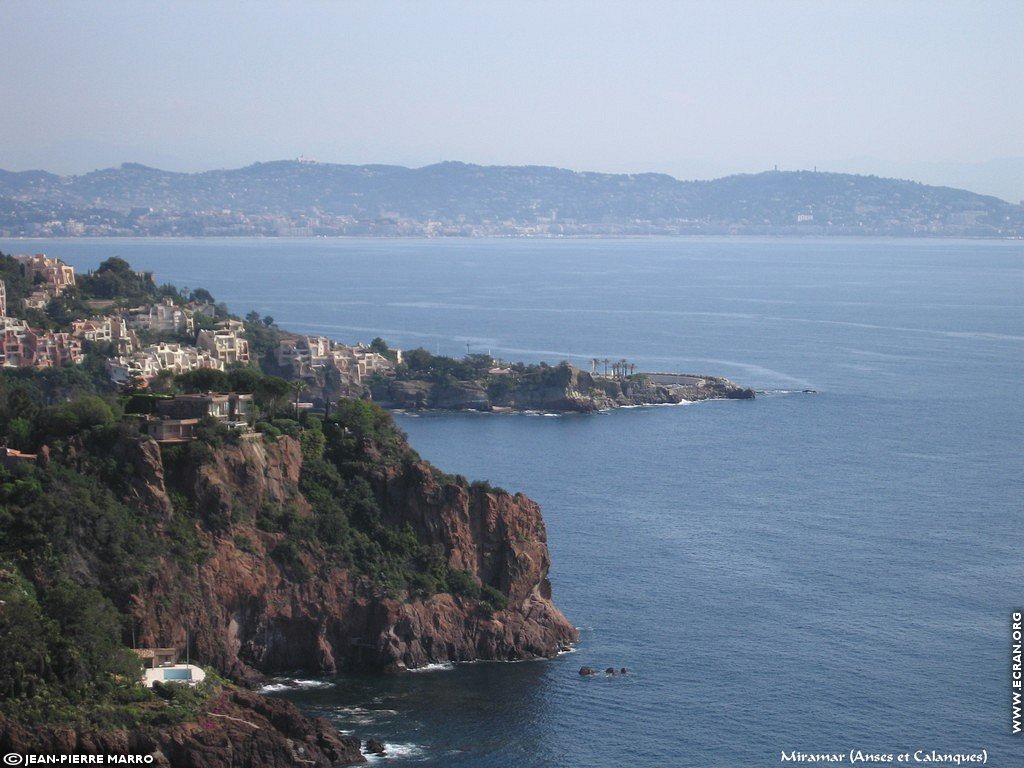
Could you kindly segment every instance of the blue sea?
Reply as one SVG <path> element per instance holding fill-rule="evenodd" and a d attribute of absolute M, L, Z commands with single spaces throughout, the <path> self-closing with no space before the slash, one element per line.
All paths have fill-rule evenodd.
<path fill-rule="evenodd" d="M 723 375 L 767 393 L 754 400 L 631 409 L 592 415 L 403 414 L 396 417 L 417 450 L 443 469 L 525 492 L 542 505 L 548 530 L 555 601 L 582 632 L 576 651 L 546 662 L 468 664 L 388 678 L 341 676 L 320 687 L 280 694 L 345 729 L 392 745 L 384 764 L 485 768 L 746 767 L 783 765 L 783 753 L 906 753 L 981 753 L 997 768 L 1024 765 L 1024 736 L 1010 736 L 1010 615 L 1024 606 L 1024 444 L 1024 242 L 866 239 L 643 239 L 639 240 L 98 240 L 0 241 L 3 252 L 48 252 L 84 270 L 115 254 L 180 286 L 205 286 L 239 315 L 254 309 L 286 328 L 358 342 L 382 335 L 391 345 L 456 355 L 483 351 L 508 360 L 571 362 L 589 369 L 591 358 L 627 359 L 639 369 Z M 579 677 L 582 666 L 629 668 L 626 676 Z"/>

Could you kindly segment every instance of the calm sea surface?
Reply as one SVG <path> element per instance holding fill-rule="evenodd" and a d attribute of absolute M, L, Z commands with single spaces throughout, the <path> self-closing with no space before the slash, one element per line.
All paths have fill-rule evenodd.
<path fill-rule="evenodd" d="M 967 241 L 684 239 L 559 241 L 301 241 L 115 240 L 0 241 L 3 252 L 47 252 L 86 270 L 113 254 L 180 286 L 205 286 L 239 315 L 255 308 L 287 328 L 354 341 L 381 335 L 393 345 L 456 354 L 485 351 L 509 360 L 628 359 L 641 369 L 721 374 L 758 389 L 784 391 L 749 402 L 716 402 L 579 416 L 441 414 L 397 417 L 418 451 L 444 469 L 523 491 L 542 504 L 548 529 L 555 600 L 582 632 L 577 651 L 548 662 L 467 665 L 387 679 L 341 676 L 330 686 L 285 695 L 348 730 L 397 745 L 388 763 L 477 767 L 778 766 L 782 752 L 977 752 L 985 748 L 995 768 L 1024 765 L 1024 737 L 1010 737 L 1010 612 L 1024 606 L 1024 491 L 1021 431 L 1024 426 L 1024 243 Z M 629 676 L 579 678 L 580 665 L 629 667 Z"/>

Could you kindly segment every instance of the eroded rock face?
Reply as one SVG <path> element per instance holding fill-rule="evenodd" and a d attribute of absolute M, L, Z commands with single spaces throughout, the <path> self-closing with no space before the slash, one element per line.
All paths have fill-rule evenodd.
<path fill-rule="evenodd" d="M 173 507 L 167 494 L 164 469 L 161 461 L 159 444 L 151 438 L 142 438 L 137 441 L 118 444 L 116 448 L 116 458 L 126 460 L 134 470 L 131 482 L 132 492 L 140 506 L 151 512 L 159 519 L 168 520 L 172 513 Z"/>
<path fill-rule="evenodd" d="M 326 719 L 303 716 L 296 707 L 288 702 L 237 689 L 225 689 L 195 721 L 171 726 L 98 731 L 86 726 L 49 725 L 27 726 L 0 718 L 0 752 L 22 754 L 149 755 L 153 757 L 152 765 L 200 768 L 285 768 L 301 764 L 323 768 L 364 763 L 358 738 L 341 734 Z"/>
<path fill-rule="evenodd" d="M 312 512 L 298 488 L 303 456 L 298 442 L 286 436 L 267 444 L 259 437 L 219 448 L 194 476 L 194 498 L 203 525 L 196 524 L 196 534 L 209 555 L 198 564 L 167 560 L 132 601 L 129 611 L 135 619 L 139 645 L 185 647 L 187 633 L 193 659 L 212 664 L 237 681 L 254 681 L 262 674 L 298 670 L 321 674 L 344 668 L 399 669 L 439 662 L 478 659 L 518 659 L 553 656 L 577 639 L 577 632 L 552 603 L 546 535 L 539 507 L 522 494 L 512 495 L 457 481 L 442 481 L 426 462 L 416 462 L 384 468 L 373 465 L 367 476 L 391 524 L 410 524 L 423 542 L 442 546 L 451 568 L 466 570 L 507 597 L 508 608 L 496 612 L 475 599 L 440 593 L 427 599 L 398 599 L 379 594 L 366 579 L 306 551 L 300 553 L 304 573 L 300 578 L 271 555 L 286 536 L 260 529 L 255 522 L 261 511 L 290 509 L 301 517 Z M 146 453 L 152 475 L 159 473 L 159 454 Z"/>

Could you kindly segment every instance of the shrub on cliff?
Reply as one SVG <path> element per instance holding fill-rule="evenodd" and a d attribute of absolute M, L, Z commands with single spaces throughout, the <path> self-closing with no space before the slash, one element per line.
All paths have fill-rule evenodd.
<path fill-rule="evenodd" d="M 457 595 L 461 595 L 475 599 L 479 598 L 481 594 L 481 587 L 475 578 L 469 571 L 465 570 L 452 569 L 448 574 L 447 583 L 448 591 Z"/>
<path fill-rule="evenodd" d="M 394 465 L 419 459 L 406 442 L 406 436 L 399 430 L 390 414 L 376 404 L 366 400 L 346 399 L 337 403 L 331 415 L 321 425 L 326 441 L 325 454 L 331 462 L 339 466 L 349 463 L 365 464 L 371 463 L 377 466 Z"/>
<path fill-rule="evenodd" d="M 310 574 L 302 560 L 299 548 L 295 541 L 288 539 L 283 539 L 269 555 L 276 561 L 293 580 L 299 582 L 309 581 Z"/>
<path fill-rule="evenodd" d="M 508 598 L 499 590 L 489 585 L 484 585 L 481 589 L 481 600 L 489 606 L 492 610 L 497 611 L 505 610 L 508 605 Z"/>

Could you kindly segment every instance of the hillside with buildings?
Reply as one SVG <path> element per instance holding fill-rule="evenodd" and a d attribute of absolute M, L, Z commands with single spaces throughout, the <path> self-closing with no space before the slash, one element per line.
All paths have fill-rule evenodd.
<path fill-rule="evenodd" d="M 348 388 L 361 393 L 402 365 L 398 351 L 285 333 L 268 318 L 234 318 L 202 288 L 185 294 L 114 257 L 86 275 L 45 254 L 0 256 L 0 320 L 5 338 L 0 373 L 0 745 L 19 754 L 148 754 L 157 765 L 271 767 L 364 763 L 359 737 L 341 734 L 327 721 L 303 716 L 291 705 L 240 689 L 298 669 L 325 675 L 345 669 L 394 673 L 435 663 L 484 659 L 527 659 L 554 656 L 577 639 L 577 632 L 553 604 L 547 574 L 550 563 L 540 509 L 524 496 L 443 473 L 417 456 L 386 412 L 366 399 L 333 395 Z M 302 407 L 316 388 L 325 408 Z"/>
<path fill-rule="evenodd" d="M 175 390 L 175 377 L 189 375 L 208 392 L 227 392 L 234 380 L 249 384 L 248 394 L 232 395 L 230 409 L 211 394 L 201 405 L 175 406 L 165 403 L 148 414 L 147 424 L 157 438 L 188 438 L 205 415 L 233 423 L 253 423 L 252 382 L 237 372 L 266 370 L 277 375 L 278 399 L 294 391 L 297 406 L 312 407 L 314 395 L 318 402 L 366 394 L 365 385 L 371 377 L 391 373 L 402 352 L 390 350 L 387 358 L 365 344 L 350 345 L 322 337 L 293 335 L 277 328 L 270 319 L 251 314 L 244 321 L 231 315 L 202 288 L 183 296 L 172 285 L 157 286 L 152 274 L 135 272 L 120 258 L 107 259 L 96 271 L 76 277 L 74 267 L 42 254 L 0 255 L 0 370 L 79 370 L 102 389 L 170 396 Z M 302 404 L 297 401 L 298 392 L 307 393 Z"/>
<path fill-rule="evenodd" d="M 0 236 L 578 236 L 731 234 L 959 236 L 1024 237 L 1024 206 L 967 191 L 895 179 L 811 171 L 775 171 L 703 181 L 681 181 L 660 173 L 630 174 L 583 173 L 550 167 L 480 166 L 450 162 L 415 169 L 386 165 L 341 165 L 299 161 L 276 161 L 237 169 L 178 174 L 132 163 L 67 178 L 41 171 L 0 172 Z"/>

